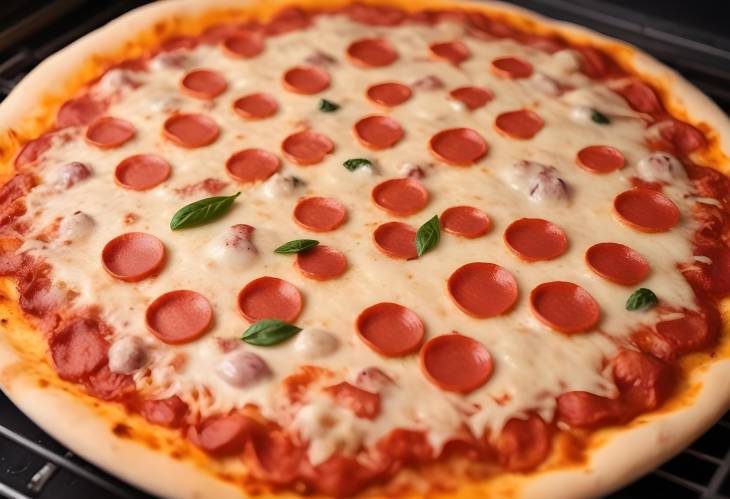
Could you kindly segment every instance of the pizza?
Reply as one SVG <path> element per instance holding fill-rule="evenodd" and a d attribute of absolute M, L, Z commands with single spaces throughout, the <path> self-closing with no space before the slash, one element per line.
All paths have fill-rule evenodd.
<path fill-rule="evenodd" d="M 339 1 L 268 2 L 171 0 L 140 7 L 42 62 L 0 106 L 1 219 L 0 385 L 16 404 L 54 437 L 97 465 L 155 494 L 171 497 L 320 496 L 583 497 L 607 493 L 671 457 L 714 422 L 730 405 L 726 296 L 730 293 L 730 192 L 727 118 L 711 101 L 671 70 L 624 43 L 503 4 L 427 0 L 354 3 Z"/>

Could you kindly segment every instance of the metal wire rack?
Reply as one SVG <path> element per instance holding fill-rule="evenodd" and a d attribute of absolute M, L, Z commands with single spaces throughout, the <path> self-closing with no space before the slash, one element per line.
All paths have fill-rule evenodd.
<path fill-rule="evenodd" d="M 656 14 L 671 9 L 671 2 L 606 0 L 513 0 L 513 2 L 553 17 L 578 23 L 638 45 L 677 69 L 730 112 L 730 38 L 685 21 L 681 24 Z M 12 499 L 70 499 L 103 498 L 146 499 L 151 497 L 75 456 L 26 418 L 4 395 L 0 392 L 0 495 Z M 3 0 L 0 10 L 0 101 L 5 98 L 23 76 L 49 55 L 122 13 L 147 2 L 143 0 L 120 0 L 109 2 L 89 0 Z M 611 499 L 662 497 L 677 499 L 730 499 L 730 412 L 683 452 L 641 479 L 612 495 Z"/>

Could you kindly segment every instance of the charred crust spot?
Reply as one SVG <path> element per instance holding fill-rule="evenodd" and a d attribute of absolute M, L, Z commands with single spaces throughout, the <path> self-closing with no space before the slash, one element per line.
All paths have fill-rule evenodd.
<path fill-rule="evenodd" d="M 130 427 L 122 423 L 116 423 L 112 428 L 112 433 L 118 437 L 123 438 L 127 438 L 131 437 L 132 432 Z"/>
<path fill-rule="evenodd" d="M 47 380 L 43 379 L 39 379 L 37 382 L 37 385 L 41 388 L 46 388 L 49 386 L 49 382 Z"/>

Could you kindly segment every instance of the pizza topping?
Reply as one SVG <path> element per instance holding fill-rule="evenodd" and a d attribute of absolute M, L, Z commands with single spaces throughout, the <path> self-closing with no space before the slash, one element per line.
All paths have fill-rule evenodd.
<path fill-rule="evenodd" d="M 641 310 L 647 310 L 655 307 L 658 303 L 658 299 L 654 292 L 646 288 L 640 288 L 630 295 L 626 303 L 626 309 L 630 311 Z"/>
<path fill-rule="evenodd" d="M 687 123 L 673 119 L 668 122 L 661 124 L 659 129 L 662 137 L 669 142 L 674 145 L 678 153 L 686 155 L 690 154 L 702 148 L 706 147 L 707 142 L 702 132 L 693 126 Z"/>
<path fill-rule="evenodd" d="M 142 416 L 150 422 L 159 425 L 170 428 L 178 428 L 184 425 L 188 410 L 187 404 L 175 395 L 164 399 L 152 400 L 146 400 L 142 403 L 141 410 Z"/>
<path fill-rule="evenodd" d="M 353 130 L 355 136 L 362 145 L 371 149 L 378 150 L 391 147 L 402 139 L 404 132 L 400 125 L 393 119 L 385 116 L 373 115 L 361 119 L 354 125 Z"/>
<path fill-rule="evenodd" d="M 116 237 L 105 245 L 102 252 L 102 261 L 105 269 L 112 277 L 129 282 L 136 282 L 159 273 L 165 259 L 165 247 L 159 239 L 152 235 L 140 232 L 129 232 Z"/>
<path fill-rule="evenodd" d="M 680 213 L 678 207 L 672 200 L 660 192 L 644 188 L 633 188 L 616 196 L 614 200 L 614 211 L 621 222 L 641 232 L 664 232 L 669 230 L 680 221 Z"/>
<path fill-rule="evenodd" d="M 212 239 L 208 245 L 207 252 L 211 257 L 230 269 L 248 267 L 259 252 L 251 239 L 255 228 L 245 224 L 236 224 L 231 226 Z"/>
<path fill-rule="evenodd" d="M 374 103 L 386 107 L 394 107 L 408 100 L 413 95 L 410 87 L 404 84 L 396 82 L 386 82 L 369 86 L 366 92 L 367 97 Z"/>
<path fill-rule="evenodd" d="M 380 38 L 364 38 L 351 43 L 347 49 L 347 54 L 354 65 L 365 68 L 386 66 L 392 64 L 398 58 L 398 54 L 393 46 L 387 40 Z"/>
<path fill-rule="evenodd" d="M 349 159 L 344 162 L 343 161 L 343 165 L 347 170 L 352 172 L 362 168 L 367 168 L 372 169 L 373 165 L 372 161 L 364 158 L 352 158 L 354 159 Z"/>
<path fill-rule="evenodd" d="M 337 59 L 333 56 L 325 52 L 316 49 L 313 53 L 305 58 L 305 62 L 317 66 L 327 67 L 332 66 L 336 66 L 338 63 Z"/>
<path fill-rule="evenodd" d="M 278 344 L 287 340 L 301 331 L 301 328 L 280 320 L 264 319 L 266 320 L 260 320 L 248 327 L 246 331 L 242 334 L 240 339 L 247 343 L 258 346 L 269 346 Z"/>
<path fill-rule="evenodd" d="M 661 113 L 663 109 L 659 99 L 653 89 L 648 85 L 642 82 L 636 81 L 632 81 L 617 90 L 618 93 L 622 95 L 633 109 L 642 113 L 653 114 Z"/>
<path fill-rule="evenodd" d="M 521 140 L 527 140 L 532 138 L 544 127 L 544 122 L 542 118 L 534 112 L 526 109 L 502 113 L 495 118 L 495 126 L 497 131 L 510 138 Z"/>
<path fill-rule="evenodd" d="M 491 61 L 491 68 L 495 75 L 505 78 L 518 79 L 529 78 L 533 72 L 533 67 L 529 62 L 517 57 L 501 57 Z"/>
<path fill-rule="evenodd" d="M 53 333 L 49 340 L 49 345 L 56 372 L 63 379 L 71 381 L 78 381 L 84 379 L 103 366 L 107 360 L 107 352 L 109 345 L 103 338 L 97 322 L 90 319 L 79 318 Z"/>
<path fill-rule="evenodd" d="M 114 178 L 117 184 L 127 189 L 142 191 L 151 189 L 163 182 L 170 176 L 171 168 L 168 162 L 161 157 L 155 154 L 137 154 L 126 158 L 119 163 L 115 169 Z"/>
<path fill-rule="evenodd" d="M 76 211 L 72 215 L 64 217 L 59 224 L 58 231 L 59 239 L 63 241 L 80 241 L 90 234 L 95 224 L 94 220 L 87 214 L 80 211 Z"/>
<path fill-rule="evenodd" d="M 682 164 L 673 156 L 665 152 L 657 151 L 640 160 L 637 165 L 638 177 L 647 182 L 661 182 L 669 184 L 676 179 L 686 178 L 686 173 Z"/>
<path fill-rule="evenodd" d="M 437 215 L 435 215 L 421 226 L 416 233 L 416 246 L 417 256 L 421 256 L 435 247 L 438 243 L 440 239 L 440 223 Z"/>
<path fill-rule="evenodd" d="M 610 146 L 600 145 L 594 145 L 583 148 L 576 154 L 576 161 L 579 166 L 592 173 L 601 174 L 609 173 L 624 167 L 625 161 L 623 154 L 618 150 Z"/>
<path fill-rule="evenodd" d="M 465 394 L 473 391 L 485 384 L 491 376 L 493 368 L 493 362 L 491 356 L 485 347 L 479 342 L 469 337 L 456 333 L 435 336 L 425 344 L 420 353 L 420 362 L 422 370 L 427 379 L 443 390 Z"/>
<path fill-rule="evenodd" d="M 284 154 L 289 160 L 296 164 L 303 166 L 312 165 L 320 162 L 329 154 L 334 150 L 334 144 L 328 137 L 310 130 L 306 130 L 289 135 L 282 143 L 281 147 Z"/>
<path fill-rule="evenodd" d="M 594 428 L 620 421 L 622 414 L 621 400 L 608 398 L 583 391 L 570 391 L 557 396 L 557 416 L 560 421 L 577 428 Z"/>
<path fill-rule="evenodd" d="M 416 180 L 420 180 L 426 177 L 426 173 L 424 169 L 421 165 L 415 163 L 411 163 L 407 162 L 402 164 L 398 170 L 399 174 L 405 177 L 412 178 Z"/>
<path fill-rule="evenodd" d="M 66 101 L 60 108 L 56 117 L 56 126 L 59 128 L 88 125 L 105 112 L 107 105 L 95 99 L 87 93 L 78 97 Z"/>
<path fill-rule="evenodd" d="M 544 219 L 522 218 L 510 224 L 505 231 L 504 240 L 510 250 L 522 259 L 531 262 L 556 259 L 568 249 L 568 240 L 566 235 L 560 227 Z"/>
<path fill-rule="evenodd" d="M 298 289 L 287 281 L 274 277 L 264 276 L 250 282 L 238 293 L 238 306 L 245 319 L 252 323 L 265 319 L 281 321 L 291 323 L 295 321 L 302 309 L 302 297 Z"/>
<path fill-rule="evenodd" d="M 439 90 L 445 87 L 445 83 L 438 77 L 434 75 L 428 75 L 421 78 L 415 80 L 410 83 L 412 87 L 418 90 L 432 91 Z"/>
<path fill-rule="evenodd" d="M 294 350 L 307 359 L 315 359 L 325 357 L 334 353 L 339 347 L 339 341 L 332 333 L 318 328 L 304 328 L 297 336 L 294 342 Z"/>
<path fill-rule="evenodd" d="M 382 302 L 371 306 L 362 311 L 357 318 L 356 325 L 357 334 L 363 342 L 376 352 L 387 357 L 395 357 L 409 354 L 417 350 L 423 340 L 424 332 L 424 326 L 420 318 L 409 309 L 398 304 L 386 302 Z"/>
<path fill-rule="evenodd" d="M 358 372 L 355 379 L 355 384 L 359 387 L 373 393 L 379 393 L 386 387 L 394 384 L 393 380 L 390 377 L 377 367 L 367 367 Z"/>
<path fill-rule="evenodd" d="M 442 213 L 440 217 L 441 228 L 451 234 L 470 239 L 476 238 L 485 235 L 491 228 L 491 221 L 487 215 L 481 210 L 477 208 L 469 206 L 455 206 L 449 208 Z"/>
<path fill-rule="evenodd" d="M 175 114 L 167 119 L 163 126 L 163 134 L 168 140 L 181 147 L 190 148 L 194 148 L 206 146 L 214 142 L 218 137 L 220 132 L 219 127 L 215 121 L 207 116 L 199 114 Z"/>
<path fill-rule="evenodd" d="M 388 222 L 378 226 L 373 234 L 374 245 L 383 253 L 391 258 L 408 260 L 417 258 L 416 243 L 416 229 L 407 224 L 399 222 Z"/>
<path fill-rule="evenodd" d="M 331 113 L 337 111 L 342 106 L 326 99 L 320 99 L 318 107 L 319 110 L 325 113 Z"/>
<path fill-rule="evenodd" d="M 246 95 L 234 101 L 233 108 L 236 113 L 243 118 L 249 120 L 257 120 L 267 118 L 275 114 L 278 110 L 278 104 L 274 97 L 266 93 L 260 92 Z"/>
<path fill-rule="evenodd" d="M 569 334 L 585 332 L 594 328 L 600 319 L 600 310 L 598 304 L 592 296 L 581 287 L 573 283 L 561 281 L 555 281 L 540 284 L 530 292 L 530 307 L 534 315 L 542 322 L 552 329 Z"/>
<path fill-rule="evenodd" d="M 449 92 L 450 97 L 455 100 L 462 103 L 468 109 L 473 111 L 484 106 L 494 99 L 494 96 L 492 92 L 486 89 L 478 87 L 459 87 Z"/>
<path fill-rule="evenodd" d="M 150 359 L 147 349 L 142 339 L 137 336 L 126 336 L 117 340 L 109 347 L 108 354 L 108 363 L 109 369 L 113 372 L 123 374 L 131 374 L 147 365 Z"/>
<path fill-rule="evenodd" d="M 255 148 L 250 148 L 234 153 L 226 162 L 226 172 L 235 180 L 246 183 L 266 180 L 279 169 L 280 163 L 279 158 L 266 150 Z"/>
<path fill-rule="evenodd" d="M 187 436 L 203 450 L 211 455 L 220 457 L 238 454 L 243 451 L 244 447 L 250 436 L 258 427 L 254 420 L 238 414 L 232 414 L 221 416 L 215 416 L 208 418 L 196 427 L 191 427 Z"/>
<path fill-rule="evenodd" d="M 398 178 L 384 181 L 374 187 L 372 191 L 371 196 L 376 205 L 385 211 L 397 216 L 408 216 L 416 213 L 422 209 L 427 205 L 429 198 L 428 192 L 419 181 L 411 178 Z"/>
<path fill-rule="evenodd" d="M 319 67 L 311 66 L 297 66 L 286 71 L 283 77 L 284 88 L 289 91 L 294 93 L 308 95 L 315 94 L 321 92 L 330 86 L 331 79 L 328 73 Z"/>
<path fill-rule="evenodd" d="M 373 420 L 380 414 L 380 395 L 363 390 L 346 382 L 342 382 L 338 384 L 324 388 L 324 392 L 329 394 L 336 400 L 337 404 L 349 409 L 358 417 Z"/>
<path fill-rule="evenodd" d="M 518 288 L 516 280 L 510 272 L 497 264 L 477 262 L 464 265 L 452 273 L 448 280 L 448 291 L 450 296 L 459 309 L 471 316 L 477 318 L 487 318 L 503 314 L 509 311 L 515 304 L 518 296 Z"/>
<path fill-rule="evenodd" d="M 213 310 L 211 304 L 203 295 L 191 290 L 176 290 L 165 293 L 154 300 L 147 308 L 145 315 L 145 320 L 148 330 L 160 340 L 165 343 L 172 344 L 181 344 L 190 342 L 197 339 L 207 332 L 213 322 Z"/>
<path fill-rule="evenodd" d="M 457 41 L 453 41 L 449 42 L 444 42 L 434 43 L 429 46 L 429 50 L 434 57 L 438 59 L 442 59 L 447 61 L 454 65 L 459 65 L 470 57 L 471 53 L 468 47 L 463 42 Z"/>
<path fill-rule="evenodd" d="M 524 192 L 528 195 L 530 200 L 538 202 L 565 202 L 569 200 L 569 190 L 566 181 L 560 176 L 558 171 L 555 167 L 546 165 L 533 161 L 520 160 L 513 164 L 512 168 L 506 172 L 509 181 L 513 188 Z"/>
<path fill-rule="evenodd" d="M 216 71 L 205 69 L 197 69 L 189 72 L 184 76 L 180 83 L 182 92 L 194 98 L 208 100 L 216 97 L 226 91 L 228 84 L 222 75 Z"/>
<path fill-rule="evenodd" d="M 247 388 L 271 376 L 271 369 L 263 359 L 255 353 L 240 349 L 236 349 L 226 354 L 221 361 L 216 370 L 218 376 L 224 380 L 228 384 L 237 388 Z"/>
<path fill-rule="evenodd" d="M 644 280 L 650 272 L 650 266 L 644 257 L 634 250 L 622 244 L 609 242 L 594 244 L 585 252 L 585 260 L 590 269 L 598 275 L 614 283 L 625 285 L 634 285 Z"/>
<path fill-rule="evenodd" d="M 235 200 L 242 193 L 238 192 L 230 196 L 216 196 L 202 199 L 189 204 L 178 210 L 173 216 L 170 223 L 171 230 L 175 230 L 194 227 L 206 224 L 219 218 L 229 211 Z"/>
<path fill-rule="evenodd" d="M 504 426 L 496 442 L 499 461 L 507 470 L 515 472 L 524 472 L 534 469 L 544 461 L 550 452 L 552 441 L 549 427 L 539 415 L 531 414 L 525 419 L 511 418 Z"/>
<path fill-rule="evenodd" d="M 295 222 L 302 227 L 310 231 L 317 232 L 327 232 L 335 230 L 343 224 L 346 218 L 347 214 L 346 208 L 338 201 L 332 198 L 320 197 L 309 197 L 300 199 L 294 210 L 293 215 Z"/>
<path fill-rule="evenodd" d="M 459 166 L 468 166 L 477 162 L 487 154 L 489 146 L 480 134 L 474 130 L 469 128 L 453 128 L 451 129 L 443 130 L 432 136 L 429 142 L 429 149 L 436 158 L 449 164 Z"/>
<path fill-rule="evenodd" d="M 65 189 L 71 188 L 79 182 L 84 180 L 91 176 L 91 171 L 88 166 L 83 163 L 74 161 L 63 165 L 57 171 L 53 183 L 60 188 Z"/>
<path fill-rule="evenodd" d="M 261 34 L 251 31 L 240 31 L 225 38 L 221 44 L 224 52 L 231 57 L 249 59 L 258 56 L 264 49 L 264 39 Z"/>
<path fill-rule="evenodd" d="M 282 254 L 298 253 L 305 250 L 312 248 L 318 245 L 319 241 L 307 239 L 299 239 L 290 241 L 280 246 L 274 250 L 275 253 Z"/>
<path fill-rule="evenodd" d="M 14 167 L 19 168 L 28 165 L 38 160 L 52 145 L 52 136 L 47 134 L 26 142 L 20 149 L 16 155 L 14 161 Z"/>
<path fill-rule="evenodd" d="M 295 265 L 300 272 L 306 277 L 316 280 L 323 281 L 336 278 L 343 274 L 347 269 L 347 260 L 344 254 L 335 248 L 323 245 L 319 245 L 298 253 L 295 261 Z"/>
<path fill-rule="evenodd" d="M 105 149 L 119 147 L 134 137 L 136 132 L 134 126 L 129 122 L 125 120 L 108 116 L 104 116 L 97 119 L 89 125 L 86 131 L 85 138 L 88 143 L 97 147 Z"/>

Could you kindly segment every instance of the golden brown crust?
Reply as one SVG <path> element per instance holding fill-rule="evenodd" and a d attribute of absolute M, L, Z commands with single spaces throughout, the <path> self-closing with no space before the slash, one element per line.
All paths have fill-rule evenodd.
<path fill-rule="evenodd" d="M 186 497 L 239 497 L 243 489 L 240 482 L 245 471 L 239 462 L 214 462 L 185 441 L 178 433 L 152 426 L 116 405 L 99 402 L 56 377 L 48 364 L 37 362 L 46 356 L 44 341 L 19 310 L 12 280 L 0 280 L 0 309 L 6 320 L 0 324 L 0 384 L 13 401 L 43 428 L 74 451 L 115 474 L 151 492 L 165 496 Z M 502 497 L 509 494 L 530 497 L 584 497 L 605 493 L 622 485 L 659 464 L 691 442 L 730 406 L 730 395 L 725 386 L 730 372 L 730 344 L 726 326 L 714 359 L 707 354 L 693 354 L 682 360 L 684 377 L 675 397 L 658 412 L 640 417 L 625 427 L 602 430 L 591 435 L 587 441 L 588 455 L 566 467 L 566 451 L 556 452 L 539 472 L 527 475 L 504 474 L 484 481 L 466 483 L 456 492 L 443 493 L 451 497 Z M 245 0 L 167 0 L 136 10 L 85 37 L 45 61 L 21 82 L 0 107 L 0 121 L 6 128 L 0 135 L 0 179 L 12 174 L 11 158 L 20 144 L 48 126 L 61 103 L 115 61 L 139 55 L 170 34 L 194 33 L 217 17 L 266 17 L 289 2 L 280 0 L 257 3 Z M 714 145 L 695 159 L 699 162 L 729 172 L 730 121 L 711 101 L 675 72 L 635 48 L 576 26 L 550 21 L 521 9 L 498 3 L 476 3 L 439 0 L 392 0 L 386 3 L 410 10 L 422 8 L 467 7 L 502 16 L 523 27 L 539 32 L 556 31 L 573 41 L 583 41 L 606 48 L 624 64 L 661 89 L 666 107 L 709 133 Z M 345 5 L 347 1 L 300 0 L 296 4 L 308 7 Z M 730 303 L 724 302 L 722 312 L 730 312 Z M 49 92 L 49 82 L 61 91 Z"/>

